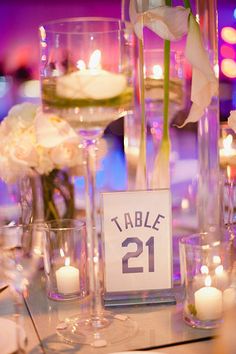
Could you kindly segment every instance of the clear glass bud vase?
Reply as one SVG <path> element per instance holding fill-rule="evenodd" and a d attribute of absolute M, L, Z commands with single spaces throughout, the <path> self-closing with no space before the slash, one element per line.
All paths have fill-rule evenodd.
<path fill-rule="evenodd" d="M 205 110 L 204 114 L 198 124 L 198 152 L 199 174 L 198 187 L 197 206 L 199 227 L 200 231 L 207 231 L 210 225 L 220 225 L 222 221 L 221 215 L 220 196 L 220 181 L 218 149 L 219 129 L 220 125 L 219 114 L 219 98 L 218 95 L 213 97 L 210 105 Z M 218 43 L 217 20 L 217 0 L 195 0 L 197 17 L 199 21 L 204 45 L 209 55 L 209 59 L 218 79 Z"/>

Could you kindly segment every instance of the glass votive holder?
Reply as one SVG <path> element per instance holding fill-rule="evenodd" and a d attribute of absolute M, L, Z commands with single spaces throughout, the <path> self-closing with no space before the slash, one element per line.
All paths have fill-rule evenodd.
<path fill-rule="evenodd" d="M 71 300 L 81 298 L 87 295 L 88 291 L 87 257 L 86 240 L 86 227 L 84 221 L 73 219 L 60 219 L 47 222 L 45 225 L 45 238 L 44 261 L 44 267 L 46 278 L 47 295 L 50 299 L 62 301 L 65 300 Z"/>
<path fill-rule="evenodd" d="M 236 294 L 236 289 L 232 275 L 233 260 L 234 256 L 233 235 L 231 229 L 227 229 L 219 230 L 212 232 L 212 231 L 185 236 L 180 239 L 180 259 L 181 279 L 185 289 L 185 296 L 183 314 L 185 322 L 191 326 L 206 329 L 214 328 L 218 327 L 222 320 L 224 311 L 228 309 L 235 304 Z"/>

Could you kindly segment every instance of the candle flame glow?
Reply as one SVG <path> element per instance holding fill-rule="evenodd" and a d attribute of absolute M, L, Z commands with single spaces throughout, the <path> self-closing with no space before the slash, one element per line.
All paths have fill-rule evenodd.
<path fill-rule="evenodd" d="M 154 65 L 152 69 L 153 71 L 153 75 L 155 79 L 159 79 L 163 77 L 163 70 L 161 66 L 162 65 L 156 64 L 158 65 Z"/>
<path fill-rule="evenodd" d="M 228 165 L 227 164 L 226 171 L 226 172 L 228 180 L 231 180 L 231 167 Z"/>
<path fill-rule="evenodd" d="M 100 69 L 101 67 L 101 51 L 97 49 L 91 54 L 89 61 L 88 68 L 91 69 Z"/>
<path fill-rule="evenodd" d="M 205 279 L 205 286 L 210 287 L 212 282 L 211 279 L 212 278 L 208 275 Z"/>
<path fill-rule="evenodd" d="M 62 258 L 63 257 L 65 256 L 63 249 L 59 249 L 61 250 L 59 251 Z"/>
<path fill-rule="evenodd" d="M 230 134 L 225 138 L 223 139 L 223 143 L 224 151 L 225 155 L 230 155 L 230 153 L 232 149 L 233 136 Z"/>
<path fill-rule="evenodd" d="M 65 266 L 69 266 L 70 264 L 70 257 L 66 257 L 65 260 Z"/>
<path fill-rule="evenodd" d="M 221 262 L 221 257 L 219 256 L 213 256 L 213 263 L 216 264 L 220 264 Z"/>
<path fill-rule="evenodd" d="M 76 65 L 79 70 L 81 70 L 81 71 L 86 69 L 86 65 L 84 61 L 80 59 L 81 60 L 78 60 Z"/>
<path fill-rule="evenodd" d="M 218 276 L 222 275 L 224 270 L 223 265 L 220 265 L 216 267 L 215 270 L 215 274 Z"/>
<path fill-rule="evenodd" d="M 207 266 L 206 265 L 202 265 L 200 269 L 202 275 L 203 274 L 209 274 L 209 270 Z"/>

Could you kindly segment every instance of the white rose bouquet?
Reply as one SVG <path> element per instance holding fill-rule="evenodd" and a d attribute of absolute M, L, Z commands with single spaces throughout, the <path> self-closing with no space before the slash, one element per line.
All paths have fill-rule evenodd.
<path fill-rule="evenodd" d="M 25 103 L 14 106 L 0 124 L 0 178 L 7 183 L 14 183 L 26 176 L 33 178 L 36 175 L 40 176 L 42 185 L 44 208 L 44 219 L 53 219 L 61 216 L 66 217 L 72 217 L 73 213 L 73 187 L 69 179 L 66 169 L 72 167 L 82 164 L 82 155 L 80 147 L 80 142 L 76 133 L 67 122 L 52 114 L 44 114 L 39 106 L 29 103 Z M 57 205 L 57 201 L 55 198 L 55 190 L 65 202 L 63 215 L 61 215 L 61 209 Z"/>

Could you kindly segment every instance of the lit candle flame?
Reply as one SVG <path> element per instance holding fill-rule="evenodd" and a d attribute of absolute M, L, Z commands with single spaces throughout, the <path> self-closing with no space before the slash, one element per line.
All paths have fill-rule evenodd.
<path fill-rule="evenodd" d="M 230 155 L 232 148 L 233 137 L 230 133 L 226 138 L 223 139 L 223 143 L 224 151 L 225 155 Z"/>
<path fill-rule="evenodd" d="M 203 274 L 209 274 L 209 270 L 207 266 L 206 265 L 202 265 L 200 269 L 202 275 Z"/>
<path fill-rule="evenodd" d="M 66 257 L 65 260 L 65 266 L 70 266 L 70 257 Z"/>
<path fill-rule="evenodd" d="M 76 65 L 79 70 L 81 70 L 81 71 L 86 69 L 86 65 L 84 61 L 80 59 L 81 60 L 78 60 Z"/>
<path fill-rule="evenodd" d="M 89 69 L 100 69 L 101 67 L 101 51 L 97 49 L 91 54 L 88 66 Z"/>
<path fill-rule="evenodd" d="M 231 171 L 231 167 L 228 165 L 227 164 L 226 171 L 227 177 L 230 182 L 231 180 L 231 175 L 232 175 Z"/>
<path fill-rule="evenodd" d="M 224 270 L 223 265 L 220 265 L 216 267 L 215 270 L 215 274 L 218 276 L 222 275 Z"/>
<path fill-rule="evenodd" d="M 213 256 L 213 263 L 216 264 L 220 264 L 221 262 L 221 257 L 219 256 Z"/>
<path fill-rule="evenodd" d="M 211 279 L 212 278 L 208 275 L 205 279 L 205 285 L 206 287 L 210 287 L 212 282 Z"/>
<path fill-rule="evenodd" d="M 59 249 L 61 250 L 59 251 L 62 258 L 63 257 L 65 256 L 63 249 Z"/>
<path fill-rule="evenodd" d="M 158 65 L 154 65 L 152 69 L 153 71 L 153 75 L 155 79 L 158 79 L 163 78 L 163 70 L 161 66 L 162 65 L 156 64 Z"/>

